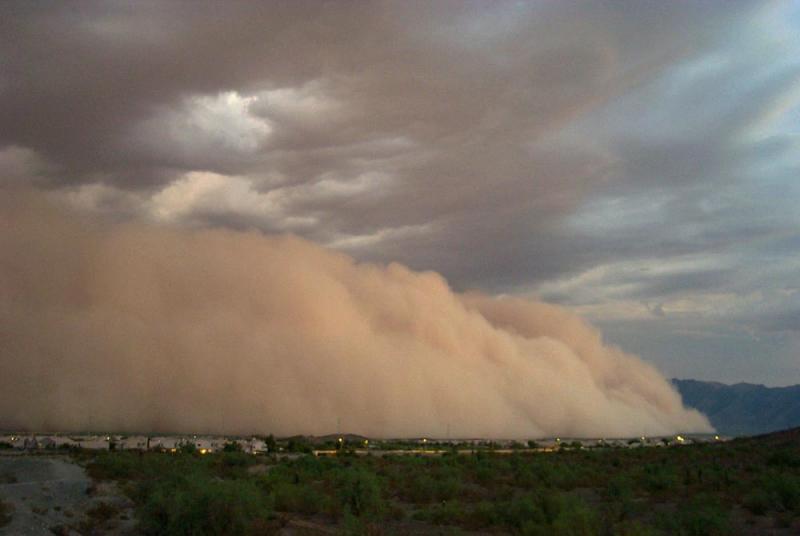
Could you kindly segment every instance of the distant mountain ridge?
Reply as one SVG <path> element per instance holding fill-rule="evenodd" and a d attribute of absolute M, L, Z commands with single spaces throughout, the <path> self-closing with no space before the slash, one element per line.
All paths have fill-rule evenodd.
<path fill-rule="evenodd" d="M 758 435 L 800 426 L 800 385 L 784 387 L 767 387 L 761 384 L 741 383 L 730 385 L 717 382 L 710 382 L 688 379 L 672 379 L 673 383 L 679 391 L 686 406 L 694 408 L 705 414 L 719 433 L 726 435 Z"/>

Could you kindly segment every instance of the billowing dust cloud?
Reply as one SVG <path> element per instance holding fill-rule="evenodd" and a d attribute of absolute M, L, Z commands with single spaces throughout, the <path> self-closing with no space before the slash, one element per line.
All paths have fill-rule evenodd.
<path fill-rule="evenodd" d="M 273 237 L 254 232 L 170 229 L 138 224 L 101 224 L 88 221 L 31 197 L 4 196 L 0 211 L 0 427 L 15 429 L 297 434 L 349 431 L 375 436 L 494 437 L 521 438 L 543 436 L 628 436 L 711 430 L 705 417 L 684 408 L 678 395 L 653 367 L 604 343 L 596 330 L 563 308 L 524 300 L 454 293 L 437 273 L 416 273 L 400 265 L 367 265 L 295 237 Z"/>

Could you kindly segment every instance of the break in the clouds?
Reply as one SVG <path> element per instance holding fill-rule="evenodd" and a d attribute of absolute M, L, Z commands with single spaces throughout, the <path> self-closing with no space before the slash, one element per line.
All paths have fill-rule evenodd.
<path fill-rule="evenodd" d="M 440 272 L 457 289 L 478 288 L 493 294 L 537 295 L 577 310 L 604 328 L 607 338 L 655 363 L 669 375 L 731 381 L 800 382 L 800 210 L 798 123 L 800 116 L 800 13 L 792 2 L 474 2 L 266 3 L 173 3 L 41 5 L 27 2 L 3 4 L 0 25 L 0 167 L 3 183 L 43 190 L 52 197 L 114 221 L 144 221 L 163 225 L 291 232 L 367 261 L 392 262 Z"/>

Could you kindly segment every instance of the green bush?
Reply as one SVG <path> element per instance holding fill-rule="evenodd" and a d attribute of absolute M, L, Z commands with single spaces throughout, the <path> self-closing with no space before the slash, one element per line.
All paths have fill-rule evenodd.
<path fill-rule="evenodd" d="M 544 511 L 542 497 L 532 494 L 524 494 L 515 497 L 505 505 L 502 512 L 498 512 L 498 517 L 502 519 L 504 524 L 509 527 L 521 530 L 525 527 L 539 526 L 547 523 L 546 514 Z"/>
<path fill-rule="evenodd" d="M 763 488 L 769 494 L 774 510 L 781 512 L 783 511 L 800 512 L 800 476 L 783 473 L 768 474 L 764 479 Z"/>
<path fill-rule="evenodd" d="M 329 500 L 327 496 L 309 484 L 295 484 L 284 482 L 278 482 L 273 489 L 274 505 L 276 510 L 286 512 L 295 512 L 307 514 L 314 514 L 325 511 L 329 508 Z"/>
<path fill-rule="evenodd" d="M 143 505 L 139 510 L 140 527 L 145 534 L 164 535 L 244 535 L 251 531 L 252 527 L 270 518 L 272 511 L 271 504 L 255 484 L 249 481 L 227 481 L 194 476 L 190 478 L 161 482 L 151 488 Z"/>
<path fill-rule="evenodd" d="M 609 481 L 604 494 L 608 502 L 605 505 L 604 512 L 607 524 L 611 524 L 624 521 L 633 516 L 636 511 L 636 505 L 634 502 L 634 484 L 632 480 L 625 475 L 617 475 Z"/>
<path fill-rule="evenodd" d="M 731 530 L 728 511 L 713 497 L 705 495 L 698 495 L 689 502 L 681 505 L 676 514 L 661 517 L 660 522 L 661 528 L 669 533 L 679 536 L 725 536 L 731 534 Z"/>
<path fill-rule="evenodd" d="M 87 467 L 89 474 L 93 479 L 100 480 L 126 480 L 134 478 L 142 474 L 142 462 L 139 456 L 132 452 L 103 452 L 97 455 Z"/>
<path fill-rule="evenodd" d="M 642 482 L 646 490 L 654 493 L 670 491 L 676 488 L 680 481 L 678 475 L 673 467 L 655 464 L 649 464 L 644 467 L 644 472 L 642 478 Z"/>
<path fill-rule="evenodd" d="M 595 512 L 576 497 L 552 491 L 520 494 L 507 501 L 485 501 L 477 504 L 467 518 L 474 527 L 496 527 L 501 526 L 513 532 L 529 535 L 561 534 L 581 536 L 599 534 L 599 520 Z"/>
<path fill-rule="evenodd" d="M 402 486 L 402 494 L 405 499 L 414 503 L 425 503 L 447 501 L 459 496 L 462 490 L 462 479 L 458 476 L 454 474 L 428 474 L 434 471 L 416 471 L 408 474 Z"/>
<path fill-rule="evenodd" d="M 551 534 L 555 535 L 570 536 L 591 536 L 600 534 L 600 525 L 596 514 L 593 510 L 583 503 L 575 498 L 567 501 L 559 514 L 553 521 Z"/>
<path fill-rule="evenodd" d="M 361 467 L 350 467 L 340 471 L 336 480 L 336 487 L 340 503 L 345 511 L 350 513 L 357 517 L 365 516 L 370 517 L 379 515 L 384 509 L 381 482 L 377 476 Z"/>
<path fill-rule="evenodd" d="M 212 464 L 214 472 L 219 476 L 223 478 L 241 478 L 246 476 L 247 468 L 258 461 L 251 455 L 246 454 L 240 451 L 224 451 L 219 455 L 211 456 L 208 463 Z"/>

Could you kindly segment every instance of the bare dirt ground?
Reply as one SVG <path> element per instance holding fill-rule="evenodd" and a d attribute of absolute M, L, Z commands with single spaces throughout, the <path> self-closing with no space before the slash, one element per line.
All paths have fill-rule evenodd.
<path fill-rule="evenodd" d="M 31 536 L 61 534 L 67 535 L 106 534 L 131 534 L 135 523 L 130 502 L 122 496 L 114 486 L 95 486 L 83 469 L 66 456 L 17 455 L 2 455 L 0 459 L 0 500 L 10 506 L 11 521 L 0 529 L 0 536 Z"/>

